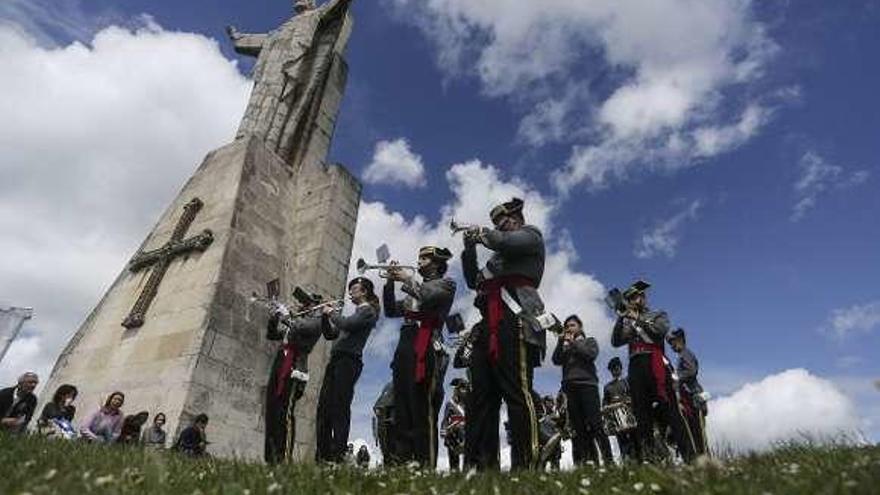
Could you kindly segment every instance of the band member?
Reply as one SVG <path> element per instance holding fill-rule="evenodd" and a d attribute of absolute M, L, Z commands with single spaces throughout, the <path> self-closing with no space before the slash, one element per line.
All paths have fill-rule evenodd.
<path fill-rule="evenodd" d="M 468 287 L 478 291 L 474 304 L 481 311 L 482 321 L 475 326 L 471 334 L 476 336 L 470 361 L 471 392 L 469 396 L 466 436 L 466 464 L 481 469 L 498 469 L 498 424 L 501 401 L 506 402 L 511 428 L 512 469 L 536 468 L 539 445 L 536 410 L 532 393 L 533 368 L 539 365 L 545 351 L 546 328 L 557 322 L 545 310 L 537 290 L 543 276 L 545 256 L 543 236 L 536 227 L 525 224 L 522 200 L 515 198 L 492 209 L 490 216 L 495 228 L 474 227 L 465 232 L 462 258 L 464 275 Z M 478 243 L 494 252 L 483 269 L 479 270 L 476 247 Z"/>
<path fill-rule="evenodd" d="M 437 392 L 436 381 L 439 367 L 445 364 L 439 361 L 435 346 L 442 338 L 443 323 L 455 297 L 455 282 L 448 278 L 444 278 L 452 254 L 448 249 L 431 246 L 426 246 L 419 250 L 418 271 L 422 278 L 422 282 L 415 281 L 410 271 L 392 268 L 388 270 L 388 277 L 383 294 L 386 318 L 404 318 L 391 367 L 394 384 L 394 402 L 395 420 L 392 453 L 395 462 L 416 461 L 424 467 L 435 467 L 437 463 L 437 406 L 433 403 Z M 395 291 L 395 282 L 401 282 L 401 289 L 407 296 L 398 301 Z"/>
<path fill-rule="evenodd" d="M 695 355 L 686 345 L 686 334 L 683 328 L 679 328 L 668 335 L 667 340 L 672 348 L 679 356 L 676 370 L 678 377 L 680 401 L 684 414 L 693 436 L 697 454 L 702 455 L 708 453 L 704 424 L 707 411 L 707 405 L 704 398 L 703 389 L 698 380 L 699 364 Z"/>
<path fill-rule="evenodd" d="M 392 455 L 391 450 L 391 435 L 394 425 L 394 403 L 393 382 L 388 382 L 383 388 L 373 407 L 374 414 L 373 421 L 373 433 L 374 439 L 381 452 L 384 463 L 390 464 Z"/>
<path fill-rule="evenodd" d="M 607 367 L 612 376 L 612 380 L 605 385 L 603 392 L 603 406 L 624 403 L 631 404 L 629 385 L 627 379 L 622 377 L 623 366 L 619 357 L 613 357 L 609 362 Z M 618 432 L 616 437 L 622 460 L 627 460 L 633 458 L 634 454 L 634 440 L 632 432 Z"/>
<path fill-rule="evenodd" d="M 672 438 L 683 459 L 688 463 L 694 458 L 695 448 L 692 436 L 677 401 L 670 369 L 664 353 L 664 338 L 669 329 L 669 319 L 665 312 L 651 310 L 647 303 L 646 289 L 651 285 L 641 280 L 636 282 L 622 294 L 624 307 L 620 313 L 612 333 L 612 343 L 614 347 L 628 346 L 629 356 L 628 376 L 634 412 L 637 422 L 635 450 L 639 462 L 646 460 L 648 446 L 653 444 L 653 433 L 656 422 L 671 429 Z"/>
<path fill-rule="evenodd" d="M 266 392 L 264 459 L 267 463 L 272 464 L 292 460 L 295 437 L 295 405 L 304 393 L 308 378 L 308 356 L 322 334 L 322 314 L 316 310 L 292 318 L 289 309 L 281 304 L 275 304 L 272 309 L 267 327 L 266 338 L 272 341 L 282 341 L 272 365 Z M 307 298 L 302 303 L 301 313 L 315 308 L 323 300 L 319 294 L 306 294 Z"/>
<path fill-rule="evenodd" d="M 559 336 L 552 358 L 554 364 L 562 367 L 562 386 L 567 396 L 567 407 L 574 432 L 573 443 L 573 460 L 576 465 L 582 465 L 589 460 L 598 466 L 599 456 L 596 449 L 598 445 L 605 463 L 609 465 L 612 461 L 610 444 L 602 429 L 598 380 L 595 362 L 599 349 L 595 338 L 586 336 L 580 318 L 574 314 L 564 320 L 564 332 Z"/>
<path fill-rule="evenodd" d="M 355 385 L 360 376 L 363 367 L 362 358 L 363 349 L 371 332 L 375 326 L 380 312 L 380 302 L 374 291 L 374 285 L 368 278 L 358 277 L 348 283 L 350 301 L 356 306 L 355 312 L 347 317 L 334 313 L 334 309 L 329 306 L 324 307 L 322 323 L 324 336 L 329 340 L 336 340 L 331 350 L 330 360 L 326 368 L 318 402 L 316 426 L 316 458 L 318 462 L 343 463 L 350 428 L 351 408 Z"/>
<path fill-rule="evenodd" d="M 455 472 L 460 471 L 464 452 L 465 436 L 467 390 L 468 386 L 467 381 L 457 377 L 452 382 L 453 389 L 451 397 L 445 408 L 441 431 L 448 454 L 450 470 Z"/>

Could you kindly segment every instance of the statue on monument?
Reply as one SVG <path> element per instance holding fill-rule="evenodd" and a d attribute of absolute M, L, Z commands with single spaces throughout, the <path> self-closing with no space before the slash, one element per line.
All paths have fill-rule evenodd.
<path fill-rule="evenodd" d="M 296 166 L 303 155 L 328 77 L 334 58 L 334 48 L 341 37 L 345 38 L 344 22 L 352 0 L 330 0 L 318 8 L 313 0 L 294 0 L 295 15 L 277 29 L 268 33 L 258 34 L 241 33 L 233 26 L 228 26 L 227 31 L 237 53 L 258 58 L 253 73 L 254 87 L 245 113 L 237 133 L 237 138 L 254 134 L 289 164 Z"/>

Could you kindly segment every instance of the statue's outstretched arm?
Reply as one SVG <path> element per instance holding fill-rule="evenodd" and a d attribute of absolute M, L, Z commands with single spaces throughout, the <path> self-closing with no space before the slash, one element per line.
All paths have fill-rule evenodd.
<path fill-rule="evenodd" d="M 255 57 L 259 56 L 261 50 L 267 38 L 267 34 L 252 34 L 239 32 L 235 27 L 230 25 L 226 29 L 228 35 L 233 44 L 235 51 L 240 54 Z"/>

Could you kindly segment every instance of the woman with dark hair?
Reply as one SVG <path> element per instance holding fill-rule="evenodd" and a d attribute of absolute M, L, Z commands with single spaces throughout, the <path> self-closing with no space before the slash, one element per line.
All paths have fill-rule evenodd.
<path fill-rule="evenodd" d="M 163 428 L 166 422 L 166 417 L 163 412 L 159 412 L 154 417 L 153 424 L 142 433 L 141 442 L 145 447 L 160 450 L 165 448 L 167 434 Z"/>
<path fill-rule="evenodd" d="M 81 437 L 89 441 L 104 443 L 111 443 L 116 441 L 120 436 L 124 419 L 121 409 L 124 402 L 124 393 L 117 391 L 109 395 L 104 406 L 90 416 L 83 424 L 80 430 Z"/>
<path fill-rule="evenodd" d="M 325 338 L 336 341 L 331 350 L 331 356 L 325 371 L 317 408 L 317 438 L 316 461 L 321 462 L 332 462 L 341 463 L 345 452 L 350 428 L 351 404 L 354 394 L 354 388 L 363 368 L 362 353 L 371 332 L 375 326 L 380 312 L 380 302 L 374 291 L 374 284 L 368 279 L 361 276 L 350 281 L 348 285 L 350 299 L 356 307 L 355 312 L 348 316 L 333 314 L 331 308 L 325 308 L 322 323 Z"/>
<path fill-rule="evenodd" d="M 118 443 L 129 445 L 135 445 L 139 443 L 141 435 L 141 430 L 143 426 L 148 420 L 149 414 L 147 411 L 142 411 L 134 415 L 125 416 L 121 430 L 121 433 L 117 440 Z"/>
<path fill-rule="evenodd" d="M 70 427 L 75 415 L 76 407 L 72 404 L 78 394 L 78 390 L 75 386 L 68 384 L 62 384 L 56 389 L 51 401 L 45 404 L 37 423 L 37 432 L 49 436 L 54 435 L 60 431 L 62 433 L 72 428 Z"/>

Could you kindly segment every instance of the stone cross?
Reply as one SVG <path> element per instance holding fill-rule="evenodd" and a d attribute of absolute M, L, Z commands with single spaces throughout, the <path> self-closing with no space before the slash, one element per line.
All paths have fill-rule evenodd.
<path fill-rule="evenodd" d="M 155 265 L 143 290 L 130 313 L 121 324 L 128 329 L 137 328 L 143 325 L 146 312 L 150 306 L 158 291 L 159 286 L 170 264 L 176 257 L 189 254 L 191 252 L 204 252 L 213 241 L 213 233 L 207 229 L 193 237 L 186 239 L 184 237 L 198 212 L 203 207 L 203 202 L 199 198 L 195 198 L 185 205 L 183 214 L 175 227 L 170 240 L 160 248 L 150 251 L 137 254 L 129 263 L 130 272 L 135 273 L 147 267 Z"/>

